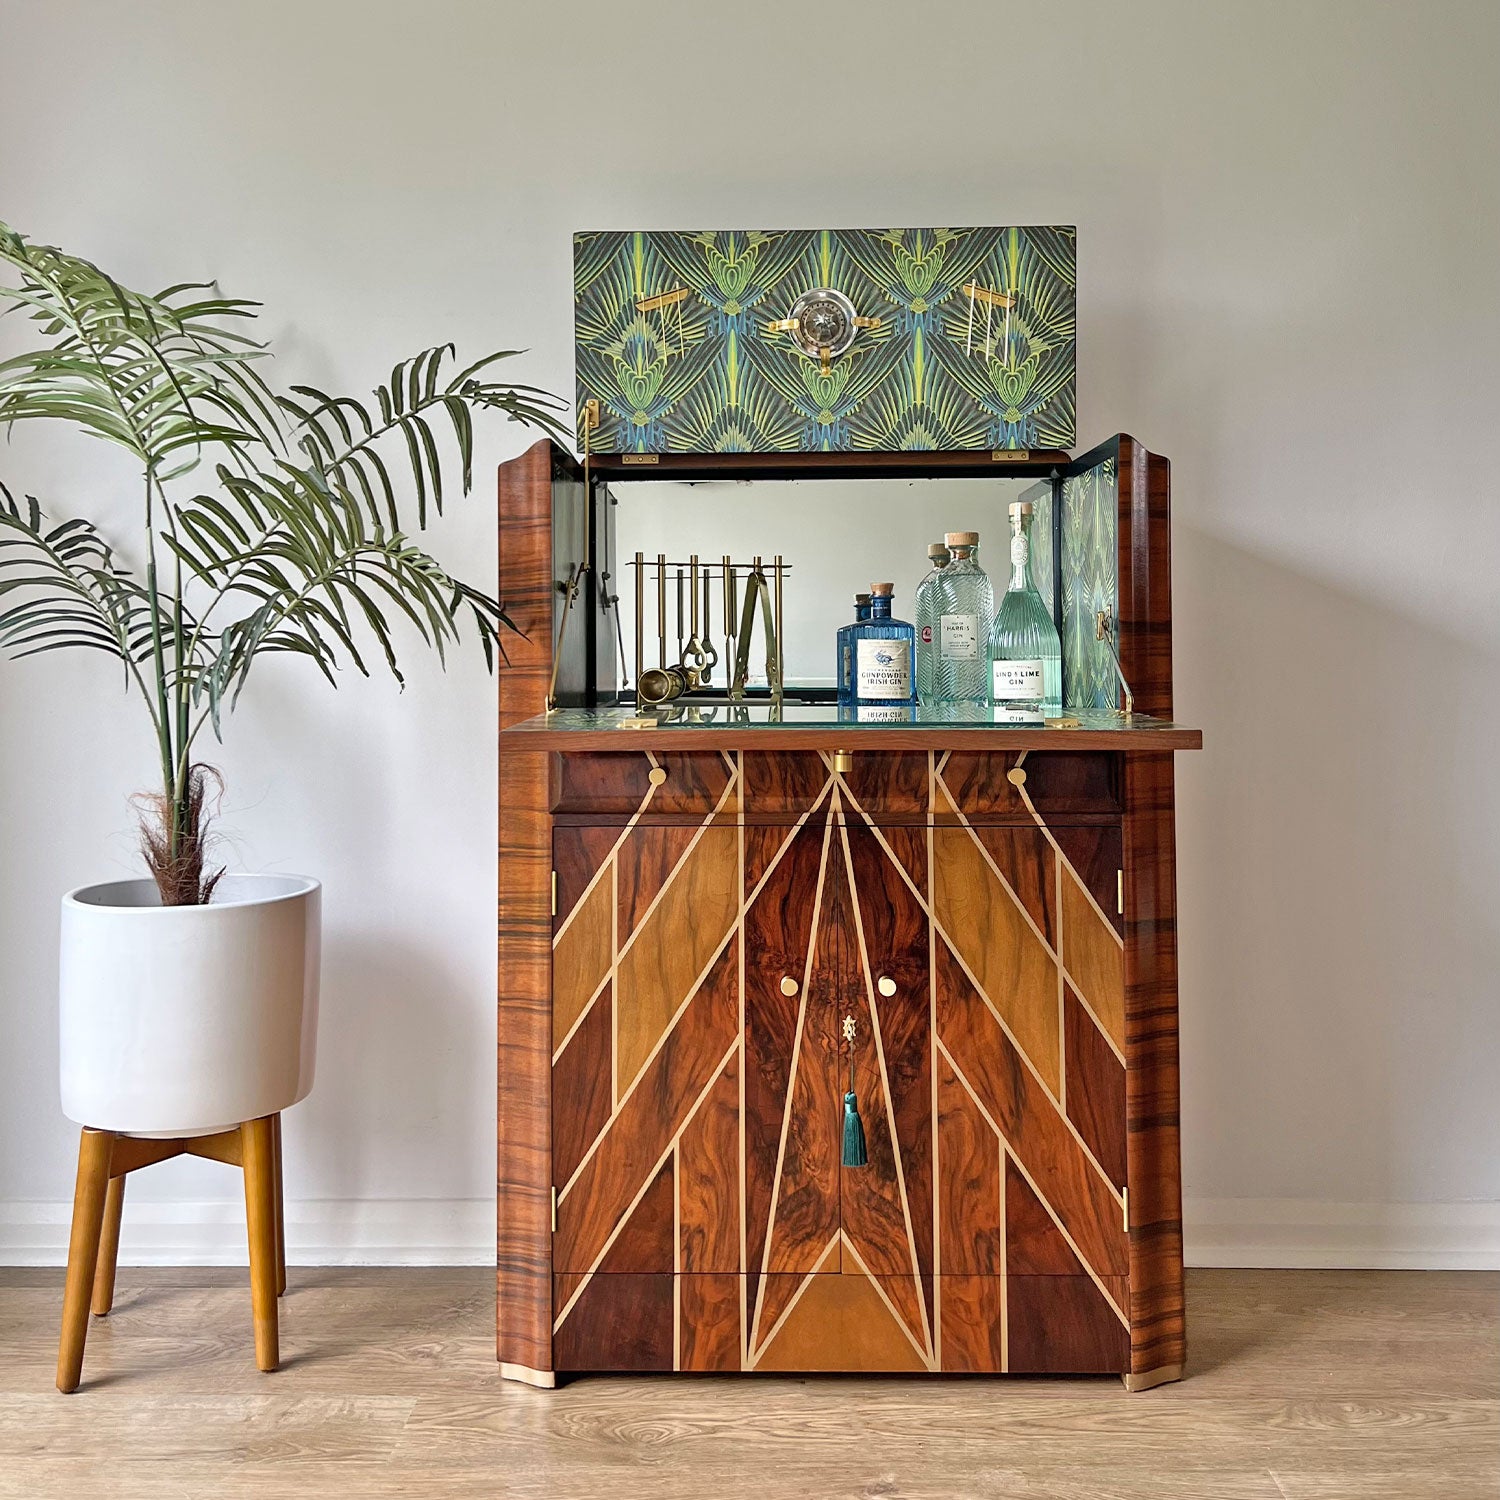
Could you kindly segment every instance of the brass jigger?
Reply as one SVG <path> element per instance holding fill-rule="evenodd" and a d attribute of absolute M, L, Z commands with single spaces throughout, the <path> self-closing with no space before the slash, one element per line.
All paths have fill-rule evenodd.
<path fill-rule="evenodd" d="M 689 685 L 685 674 L 680 667 L 669 666 L 664 668 L 650 668 L 642 672 L 638 686 L 638 697 L 644 703 L 658 704 L 673 701 L 687 691 Z"/>

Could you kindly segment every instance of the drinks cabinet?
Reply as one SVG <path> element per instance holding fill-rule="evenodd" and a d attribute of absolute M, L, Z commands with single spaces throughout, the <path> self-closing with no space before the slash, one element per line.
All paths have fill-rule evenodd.
<path fill-rule="evenodd" d="M 499 678 L 498 1355 L 504 1375 L 546 1386 L 570 1371 L 1118 1373 L 1133 1390 L 1180 1377 L 1185 1349 L 1179 1159 L 1173 756 L 1202 737 L 1172 722 L 1169 464 L 1124 435 L 1077 459 L 1059 451 L 592 454 L 582 462 L 543 441 L 499 469 L 499 593 L 517 629 Z M 706 520 L 753 517 L 762 481 L 840 497 L 842 524 L 860 526 L 860 496 L 885 486 L 1005 485 L 1034 502 L 1038 582 L 1063 638 L 1064 718 L 1026 725 L 930 706 L 868 717 L 787 681 L 779 694 L 638 708 L 630 661 L 628 490 L 643 479 L 682 486 Z M 797 556 L 786 575 L 789 601 L 830 586 L 803 583 Z"/>

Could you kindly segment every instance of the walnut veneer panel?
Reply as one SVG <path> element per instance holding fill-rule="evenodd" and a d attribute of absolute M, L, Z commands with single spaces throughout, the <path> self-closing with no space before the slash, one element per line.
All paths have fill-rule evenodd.
<path fill-rule="evenodd" d="M 715 811 L 732 776 L 731 758 L 712 750 L 679 752 L 581 752 L 552 757 L 551 809 L 560 814 L 626 815 L 642 812 L 652 815 L 700 817 Z M 665 780 L 654 787 L 649 778 L 653 768 L 666 772 Z"/>
<path fill-rule="evenodd" d="M 552 985 L 551 837 L 547 815 L 547 768 L 544 756 L 501 754 L 499 772 L 497 1054 L 497 1354 L 500 1361 L 542 1373 L 551 1370 L 552 1282 L 550 1256 Z M 553 449 L 545 440 L 499 468 L 498 505 L 504 520 L 499 532 L 499 591 L 521 636 L 507 638 L 508 662 L 499 679 L 499 728 L 503 730 L 544 710 L 551 663 L 553 591 L 551 527 Z"/>

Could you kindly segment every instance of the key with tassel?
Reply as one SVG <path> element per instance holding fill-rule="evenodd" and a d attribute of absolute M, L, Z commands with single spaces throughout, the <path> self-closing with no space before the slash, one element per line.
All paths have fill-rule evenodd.
<path fill-rule="evenodd" d="M 862 1167 L 868 1164 L 866 1137 L 859 1113 L 856 1092 L 854 1045 L 857 1026 L 854 1016 L 848 1015 L 843 1019 L 842 1030 L 849 1054 L 849 1087 L 844 1097 L 842 1165 L 846 1167 Z"/>

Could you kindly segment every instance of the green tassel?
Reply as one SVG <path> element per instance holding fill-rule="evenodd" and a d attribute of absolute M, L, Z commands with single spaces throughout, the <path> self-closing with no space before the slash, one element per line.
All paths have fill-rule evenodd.
<path fill-rule="evenodd" d="M 842 1157 L 842 1165 L 846 1167 L 865 1167 L 868 1162 L 865 1134 L 858 1110 L 856 1094 L 852 1090 L 844 1095 L 845 1112 Z"/>

